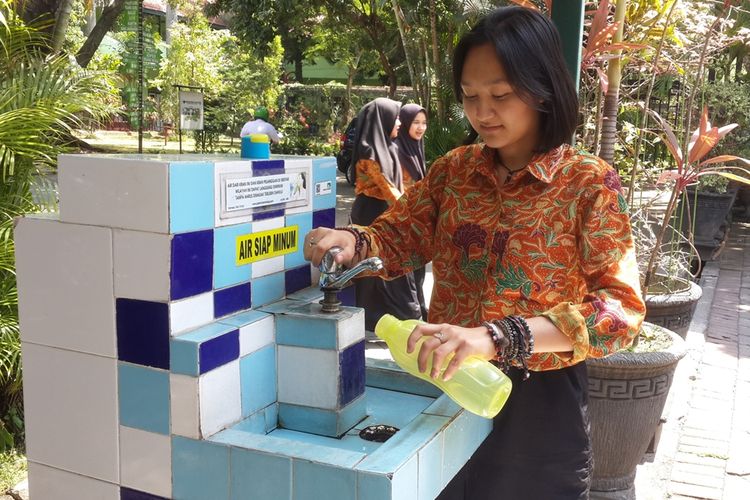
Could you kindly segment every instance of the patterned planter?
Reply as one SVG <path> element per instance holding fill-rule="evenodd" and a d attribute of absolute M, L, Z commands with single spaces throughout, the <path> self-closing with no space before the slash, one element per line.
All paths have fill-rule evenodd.
<path fill-rule="evenodd" d="M 637 466 L 646 451 L 658 425 L 668 394 L 677 363 L 686 353 L 685 342 L 680 336 L 666 329 L 660 329 L 668 334 L 672 341 L 669 348 L 656 352 L 632 352 L 624 351 L 599 359 L 586 360 L 589 374 L 589 412 L 591 427 L 594 467 L 591 499 L 597 498 L 596 492 L 619 492 L 623 494 L 617 498 L 634 498 L 634 480 Z M 644 323 L 643 329 L 661 328 L 655 325 Z M 599 498 L 613 498 L 608 495 L 600 495 Z"/>
<path fill-rule="evenodd" d="M 663 327 L 672 331 L 685 338 L 698 302 L 702 295 L 702 288 L 697 284 L 688 280 L 684 280 L 686 285 L 684 290 L 674 293 L 649 293 L 646 297 L 646 321 Z"/>
<path fill-rule="evenodd" d="M 694 234 L 694 244 L 699 253 L 701 260 L 708 261 L 715 260 L 720 253 L 727 238 L 728 224 L 727 219 L 730 214 L 737 192 L 736 188 L 723 193 L 714 193 L 698 191 L 696 199 L 695 189 L 689 188 L 686 191 L 687 209 L 695 215 Z M 686 217 L 682 220 L 685 226 L 690 218 Z M 684 226 L 683 230 L 688 229 Z"/>

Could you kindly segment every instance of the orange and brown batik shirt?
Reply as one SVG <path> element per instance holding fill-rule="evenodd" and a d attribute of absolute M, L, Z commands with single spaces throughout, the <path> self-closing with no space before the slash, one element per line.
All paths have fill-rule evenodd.
<path fill-rule="evenodd" d="M 499 188 L 493 172 L 494 149 L 480 144 L 457 148 L 433 164 L 424 180 L 404 195 L 367 230 L 373 235 L 370 255 L 379 255 L 385 262 L 384 276 L 393 278 L 432 261 L 434 285 L 429 314 L 431 323 L 447 323 L 470 327 L 479 326 L 483 321 L 515 314 L 526 317 L 545 316 L 573 341 L 573 354 L 537 353 L 529 360 L 529 369 L 540 371 L 572 366 L 588 357 L 600 357 L 629 346 L 641 325 L 645 310 L 640 291 L 638 273 L 627 208 L 617 173 L 601 159 L 565 145 L 532 159 L 528 167 Z"/>
<path fill-rule="evenodd" d="M 390 206 L 401 196 L 401 191 L 383 175 L 380 165 L 377 161 L 368 159 L 361 159 L 355 164 L 356 172 L 356 176 L 355 195 L 363 194 L 369 197 L 387 201 Z"/>

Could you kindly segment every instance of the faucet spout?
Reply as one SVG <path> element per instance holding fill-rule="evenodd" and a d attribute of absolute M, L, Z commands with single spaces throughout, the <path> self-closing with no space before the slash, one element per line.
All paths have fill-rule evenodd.
<path fill-rule="evenodd" d="M 337 293 L 343 289 L 352 278 L 365 271 L 377 271 L 383 268 L 383 263 L 381 259 L 377 257 L 372 257 L 359 262 L 359 263 L 351 268 L 346 269 L 341 265 L 335 262 L 335 256 L 343 250 L 339 247 L 333 247 L 326 252 L 319 266 L 320 273 L 319 286 L 324 293 L 324 298 L 321 302 L 322 307 L 322 311 L 328 313 L 340 311 L 340 302 L 337 297 Z"/>

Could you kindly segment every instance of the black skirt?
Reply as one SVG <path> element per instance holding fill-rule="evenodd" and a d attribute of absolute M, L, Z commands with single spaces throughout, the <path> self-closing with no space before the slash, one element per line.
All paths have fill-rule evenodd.
<path fill-rule="evenodd" d="M 390 314 L 400 319 L 420 319 L 422 315 L 417 287 L 413 273 L 408 274 L 392 280 L 386 280 L 375 277 L 359 278 L 355 280 L 356 305 L 365 310 L 365 328 L 370 331 L 374 331 L 375 324 L 385 314 Z M 387 202 L 360 194 L 356 196 L 352 208 L 351 219 L 353 223 L 360 225 L 369 225 L 388 208 Z"/>
<path fill-rule="evenodd" d="M 571 367 L 543 372 L 533 372 L 527 381 L 521 382 L 521 370 L 511 369 L 509 375 L 513 383 L 511 394 L 505 406 L 495 419 L 493 430 L 468 462 L 439 495 L 439 500 L 576 500 L 588 498 L 592 468 L 592 458 L 588 412 L 588 380 L 586 366 L 583 362 Z"/>

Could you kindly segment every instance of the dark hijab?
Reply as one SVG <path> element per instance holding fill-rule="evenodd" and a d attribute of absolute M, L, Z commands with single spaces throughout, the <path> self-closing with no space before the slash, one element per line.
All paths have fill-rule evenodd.
<path fill-rule="evenodd" d="M 403 186 L 401 169 L 399 165 L 397 150 L 390 137 L 401 107 L 401 103 L 387 98 L 377 98 L 362 107 L 358 115 L 351 165 L 351 170 L 356 173 L 356 165 L 359 160 L 367 159 L 376 161 L 379 165 L 384 177 L 400 190 Z"/>
<path fill-rule="evenodd" d="M 414 181 L 420 180 L 425 177 L 426 170 L 423 138 L 417 141 L 410 136 L 409 130 L 416 116 L 421 112 L 427 115 L 426 110 L 417 104 L 410 103 L 403 106 L 399 114 L 401 125 L 397 137 L 394 141 L 398 148 L 398 156 L 401 167 L 406 170 Z"/>

